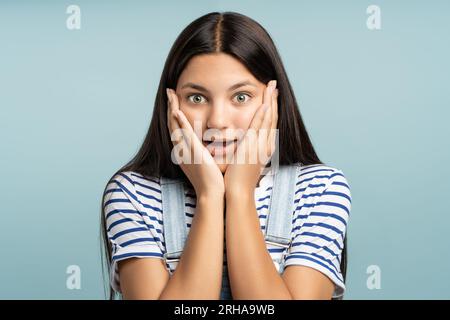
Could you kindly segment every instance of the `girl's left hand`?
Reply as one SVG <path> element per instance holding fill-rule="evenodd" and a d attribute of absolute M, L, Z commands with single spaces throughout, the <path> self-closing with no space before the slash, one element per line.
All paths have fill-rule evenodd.
<path fill-rule="evenodd" d="M 241 194 L 245 192 L 253 194 L 254 190 L 265 167 L 271 158 L 275 149 L 277 121 L 278 119 L 278 108 L 277 104 L 278 92 L 276 88 L 276 80 L 271 80 L 265 89 L 263 97 L 263 103 L 256 112 L 246 133 L 239 143 L 235 152 L 233 160 L 228 166 L 224 176 L 225 190 L 226 194 Z"/>

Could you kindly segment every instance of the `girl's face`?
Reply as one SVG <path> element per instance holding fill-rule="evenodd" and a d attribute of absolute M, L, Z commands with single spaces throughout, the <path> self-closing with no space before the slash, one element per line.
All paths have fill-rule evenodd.
<path fill-rule="evenodd" d="M 210 145 L 212 140 L 228 140 L 239 139 L 247 130 L 256 111 L 263 102 L 263 95 L 266 84 L 258 81 L 246 68 L 243 64 L 230 55 L 222 53 L 197 55 L 191 59 L 181 74 L 176 89 L 181 111 L 183 111 L 195 131 L 194 123 L 198 128 L 201 126 L 201 134 L 198 139 L 203 140 L 204 146 Z M 224 173 L 228 165 L 224 153 L 230 154 L 236 150 L 237 142 L 232 142 L 226 147 L 208 147 L 220 170 Z M 212 129 L 214 137 L 204 134 L 207 129 Z"/>

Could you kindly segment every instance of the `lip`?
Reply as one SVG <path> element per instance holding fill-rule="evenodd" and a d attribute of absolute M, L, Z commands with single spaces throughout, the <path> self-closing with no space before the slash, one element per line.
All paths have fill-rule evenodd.
<path fill-rule="evenodd" d="M 213 156 L 218 155 L 223 155 L 230 152 L 234 147 L 237 141 L 238 140 L 222 140 L 208 141 L 202 140 L 203 144 Z"/>

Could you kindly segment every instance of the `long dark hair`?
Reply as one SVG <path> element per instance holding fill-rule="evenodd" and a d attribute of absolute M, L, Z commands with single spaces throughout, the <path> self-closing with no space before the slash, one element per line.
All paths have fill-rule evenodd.
<path fill-rule="evenodd" d="M 142 145 L 136 155 L 126 164 L 114 173 L 106 184 L 107 186 L 116 174 L 126 171 L 134 171 L 144 176 L 165 177 L 180 179 L 190 184 L 189 180 L 179 166 L 171 162 L 171 149 L 172 143 L 167 125 L 167 105 L 166 88 L 176 88 L 179 76 L 191 58 L 197 55 L 221 52 L 228 54 L 238 59 L 260 82 L 265 83 L 273 79 L 277 80 L 278 95 L 279 164 L 284 165 L 300 163 L 304 165 L 323 164 L 319 159 L 314 149 L 302 119 L 295 96 L 278 52 L 271 37 L 259 23 L 244 15 L 233 12 L 212 12 L 197 19 L 188 25 L 180 34 L 171 48 L 164 66 L 156 95 L 152 117 L 148 131 Z M 111 246 L 107 236 L 105 216 L 103 201 L 107 190 L 105 186 L 101 207 L 102 269 L 105 265 L 104 255 L 106 255 L 106 264 L 109 275 L 111 258 Z M 344 239 L 344 247 L 341 259 L 341 269 L 345 282 L 346 272 L 346 239 Z M 114 300 L 115 294 L 108 280 L 109 298 Z"/>

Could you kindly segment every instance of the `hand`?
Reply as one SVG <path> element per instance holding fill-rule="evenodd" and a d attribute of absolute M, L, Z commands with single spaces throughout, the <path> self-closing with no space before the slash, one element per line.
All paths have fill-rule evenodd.
<path fill-rule="evenodd" d="M 223 176 L 219 168 L 210 153 L 198 138 L 184 113 L 180 110 L 179 105 L 178 97 L 172 89 L 167 88 L 168 102 L 167 122 L 173 143 L 175 148 L 181 149 L 183 154 L 182 158 L 184 158 L 179 164 L 181 168 L 192 184 L 196 193 L 198 199 L 200 195 L 210 194 L 219 195 L 224 195 L 225 191 Z M 194 161 L 196 156 L 198 161 Z"/>
<path fill-rule="evenodd" d="M 253 194 L 254 190 L 262 172 L 272 156 L 275 150 L 276 136 L 276 132 L 278 117 L 278 107 L 277 103 L 278 93 L 278 89 L 276 89 L 276 80 L 272 80 L 265 89 L 263 99 L 263 103 L 255 113 L 249 128 L 237 147 L 233 161 L 227 167 L 224 177 L 226 194 L 232 193 L 237 194 L 248 193 Z"/>

